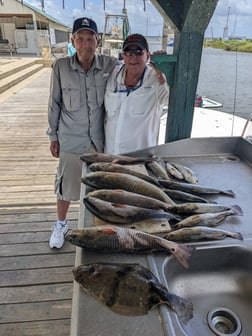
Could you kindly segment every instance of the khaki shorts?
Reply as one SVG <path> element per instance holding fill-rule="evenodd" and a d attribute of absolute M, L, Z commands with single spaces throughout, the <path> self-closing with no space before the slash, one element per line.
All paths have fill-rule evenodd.
<path fill-rule="evenodd" d="M 80 159 L 80 154 L 76 154 L 60 152 L 59 164 L 55 180 L 55 193 L 58 199 L 69 201 L 78 201 L 80 198 L 80 191 L 81 181 L 80 181 L 82 169 L 82 162 Z"/>

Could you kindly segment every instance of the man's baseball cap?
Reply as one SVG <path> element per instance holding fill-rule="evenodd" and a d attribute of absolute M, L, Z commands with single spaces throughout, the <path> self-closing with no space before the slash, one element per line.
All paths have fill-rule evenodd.
<path fill-rule="evenodd" d="M 84 17 L 83 18 L 79 18 L 74 21 L 73 26 L 72 35 L 73 35 L 78 32 L 82 30 L 88 30 L 96 34 L 98 34 L 97 26 L 95 22 L 91 19 Z"/>
<path fill-rule="evenodd" d="M 131 34 L 133 35 L 129 35 L 125 40 L 123 44 L 123 51 L 125 51 L 128 47 L 132 45 L 136 45 L 142 49 L 142 50 L 146 50 L 149 51 L 149 48 L 148 43 L 146 39 L 143 35 L 137 34 Z"/>

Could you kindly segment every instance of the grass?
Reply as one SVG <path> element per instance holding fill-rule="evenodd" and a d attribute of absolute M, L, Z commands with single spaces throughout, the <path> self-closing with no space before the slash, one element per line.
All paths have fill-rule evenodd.
<path fill-rule="evenodd" d="M 252 52 L 252 40 L 230 40 L 224 41 L 220 39 L 215 39 L 211 40 L 204 40 L 204 47 L 211 47 L 216 48 L 223 49 L 227 51 L 231 51 L 248 52 Z"/>

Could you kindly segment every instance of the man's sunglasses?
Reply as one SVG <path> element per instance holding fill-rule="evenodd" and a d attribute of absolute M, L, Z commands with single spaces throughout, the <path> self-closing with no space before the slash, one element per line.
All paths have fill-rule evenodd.
<path fill-rule="evenodd" d="M 138 49 L 128 49 L 124 51 L 124 55 L 128 56 L 132 56 L 134 54 L 136 56 L 142 56 L 145 52 L 144 50 Z"/>

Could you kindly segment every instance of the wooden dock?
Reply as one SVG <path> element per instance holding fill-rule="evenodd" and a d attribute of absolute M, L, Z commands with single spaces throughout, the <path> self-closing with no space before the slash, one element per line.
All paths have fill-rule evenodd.
<path fill-rule="evenodd" d="M 0 224 L 0 335 L 9 336 L 69 336 L 73 283 L 72 269 L 75 259 L 75 247 L 69 243 L 65 244 L 62 249 L 50 249 L 48 243 L 52 227 L 56 218 L 55 196 L 53 191 L 54 179 L 58 160 L 51 157 L 49 150 L 49 140 L 45 133 L 47 126 L 47 106 L 49 94 L 50 68 L 44 68 L 19 89 L 12 88 L 12 92 L 8 98 L 0 99 Z M 79 213 L 79 202 L 70 206 L 68 220 L 71 229 L 76 227 Z"/>

